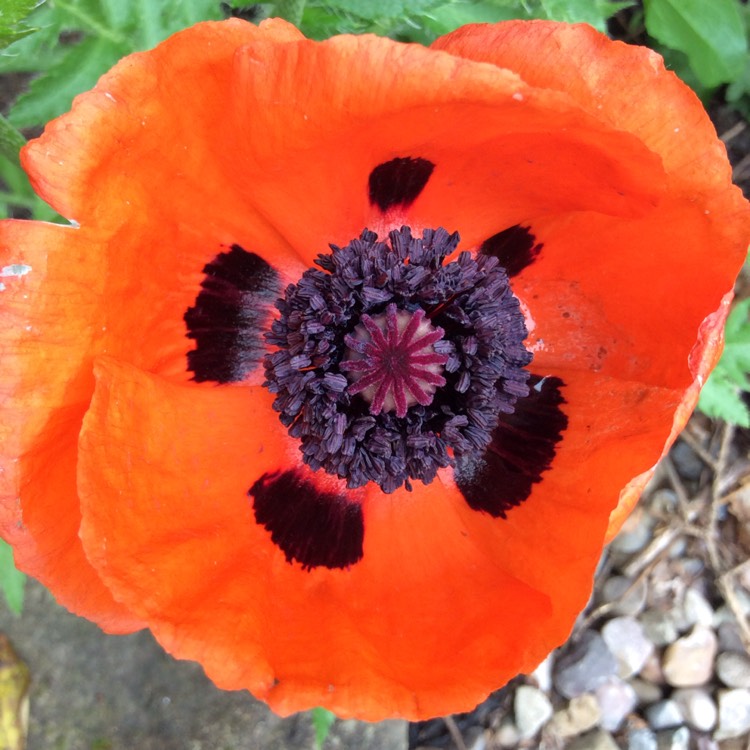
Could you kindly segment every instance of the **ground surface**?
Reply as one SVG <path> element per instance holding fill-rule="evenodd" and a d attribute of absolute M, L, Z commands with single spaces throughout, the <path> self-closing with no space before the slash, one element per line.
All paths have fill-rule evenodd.
<path fill-rule="evenodd" d="M 31 672 L 29 731 L 27 750 L 311 750 L 314 746 L 312 723 L 308 714 L 281 719 L 247 693 L 216 690 L 196 664 L 177 661 L 166 655 L 147 632 L 121 637 L 105 636 L 96 626 L 63 610 L 40 585 L 30 582 L 22 618 L 15 617 L 0 606 L 0 632 L 7 634 Z M 349 721 L 336 723 L 325 747 L 334 750 L 404 750 L 408 731 L 406 722 L 386 722 L 375 725 Z"/>

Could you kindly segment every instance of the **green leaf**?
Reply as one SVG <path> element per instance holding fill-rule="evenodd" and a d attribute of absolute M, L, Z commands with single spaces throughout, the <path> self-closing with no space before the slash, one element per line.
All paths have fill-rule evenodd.
<path fill-rule="evenodd" d="M 34 29 L 28 27 L 24 22 L 26 18 L 40 2 L 40 0 L 0 0 L 0 49 L 4 48 L 13 42 L 31 33 Z"/>
<path fill-rule="evenodd" d="M 750 412 L 742 399 L 742 394 L 750 389 L 750 307 L 750 298 L 737 304 L 729 315 L 725 330 L 725 347 L 721 358 L 715 369 L 711 374 L 700 395 L 699 409 L 712 418 L 719 418 L 746 427 L 750 427 Z"/>
<path fill-rule="evenodd" d="M 397 19 L 404 16 L 417 14 L 437 4 L 434 0 L 327 0 L 326 5 L 336 10 L 354 15 L 367 20 L 387 18 L 388 19 Z"/>
<path fill-rule="evenodd" d="M 539 0 L 541 12 L 534 16 L 548 19 L 573 23 L 587 23 L 606 33 L 606 23 L 609 18 L 619 11 L 634 4 L 634 0 L 630 2 L 612 2 L 608 0 Z"/>
<path fill-rule="evenodd" d="M 21 128 L 37 126 L 45 123 L 69 109 L 74 96 L 93 87 L 101 75 L 123 55 L 123 50 L 112 44 L 110 40 L 91 37 L 84 39 L 81 43 L 69 48 L 65 56 L 59 65 L 34 79 L 31 83 L 28 91 L 19 98 L 11 111 L 9 119 L 17 127 Z"/>
<path fill-rule="evenodd" d="M 704 87 L 711 88 L 734 80 L 741 75 L 748 51 L 743 20 L 736 0 L 644 0 L 645 23 L 648 33 L 663 44 L 687 55 L 692 69 Z"/>
<path fill-rule="evenodd" d="M 16 569 L 13 558 L 12 548 L 0 539 L 0 586 L 2 589 L 9 609 L 16 615 L 20 615 L 22 611 L 24 598 L 25 575 Z"/>
<path fill-rule="evenodd" d="M 315 733 L 315 741 L 317 750 L 321 750 L 325 742 L 336 719 L 336 715 L 324 708 L 318 707 L 311 710 L 311 717 Z"/>

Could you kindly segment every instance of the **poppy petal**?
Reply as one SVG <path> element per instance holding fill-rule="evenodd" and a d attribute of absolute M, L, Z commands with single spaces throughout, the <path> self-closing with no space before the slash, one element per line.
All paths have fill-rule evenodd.
<path fill-rule="evenodd" d="M 541 252 L 543 245 L 537 242 L 529 227 L 517 225 L 503 230 L 482 242 L 478 252 L 495 257 L 505 269 L 509 277 L 516 276 L 527 266 L 534 262 Z"/>
<path fill-rule="evenodd" d="M 666 70 L 661 56 L 646 47 L 615 42 L 585 24 L 574 25 L 543 20 L 530 22 L 512 21 L 494 25 L 486 24 L 467 25 L 437 40 L 432 47 L 466 59 L 494 64 L 501 69 L 513 70 L 530 86 L 563 92 L 587 111 L 616 128 L 636 134 L 648 148 L 659 154 L 668 173 L 703 186 L 725 189 L 731 180 L 731 168 L 724 149 L 697 96 L 670 71 Z"/>
<path fill-rule="evenodd" d="M 197 382 L 211 381 L 219 383 L 239 382 L 247 379 L 260 364 L 266 351 L 263 331 L 269 327 L 271 306 L 279 296 L 281 288 L 278 272 L 258 255 L 248 252 L 235 243 L 229 251 L 221 252 L 204 267 L 204 279 L 194 305 L 183 316 L 188 329 L 187 337 L 196 340 L 196 348 L 187 354 L 187 365 Z"/>
<path fill-rule="evenodd" d="M 458 230 L 469 247 L 535 213 L 587 209 L 636 216 L 654 205 L 664 186 L 661 162 L 630 134 L 618 132 L 582 111 L 563 94 L 529 87 L 513 73 L 383 39 L 345 36 L 318 43 L 254 44 L 238 55 L 236 77 L 247 96 L 236 98 L 233 113 L 222 134 L 224 140 L 240 130 L 253 151 L 237 151 L 238 168 L 263 211 L 308 264 L 331 242 L 345 244 L 367 226 L 380 233 L 403 224 L 417 228 L 443 226 Z M 309 201 L 311 191 L 327 196 L 325 202 Z"/>
<path fill-rule="evenodd" d="M 501 416 L 499 426 L 494 430 L 490 446 L 483 456 L 464 455 L 457 462 L 455 473 L 456 484 L 471 508 L 489 513 L 492 517 L 504 517 L 514 507 L 526 500 L 534 484 L 542 479 L 543 473 L 549 469 L 555 456 L 556 446 L 568 424 L 564 410 L 563 383 L 559 378 L 551 377 L 542 378 L 532 375 L 529 381 L 530 390 L 529 395 L 516 401 L 514 413 Z"/>
<path fill-rule="evenodd" d="M 152 50 L 126 57 L 101 78 L 94 89 L 77 97 L 70 112 L 48 124 L 42 137 L 26 145 L 21 158 L 37 193 L 65 217 L 112 230 L 142 213 L 190 226 L 217 227 L 243 245 L 244 235 L 255 214 L 236 182 L 235 148 L 247 137 L 240 131 L 228 143 L 218 136 L 237 93 L 232 72 L 233 58 L 240 45 L 265 40 L 279 44 L 302 37 L 299 31 L 283 21 L 271 20 L 257 26 L 235 19 L 224 22 L 204 22 L 172 36 Z"/>
<path fill-rule="evenodd" d="M 90 397 L 92 379 L 86 361 L 91 343 L 102 335 L 92 324 L 103 303 L 98 272 L 101 247 L 79 230 L 54 225 L 7 221 L 0 224 L 0 355 L 5 375 L 0 386 L 0 521 L 3 537 L 13 544 L 17 566 L 53 590 L 58 602 L 91 619 L 110 632 L 130 632 L 144 625 L 114 600 L 84 556 L 78 536 L 80 512 L 75 482 L 78 431 Z M 53 288 L 46 283 L 48 277 L 59 273 L 67 269 Z"/>
<path fill-rule="evenodd" d="M 395 207 L 406 209 L 414 202 L 426 185 L 434 169 L 435 165 L 427 160 L 419 158 L 415 159 L 408 158 L 396 158 L 383 163 L 374 168 L 368 179 L 370 202 L 376 205 L 381 212 L 385 212 Z"/>
<path fill-rule="evenodd" d="M 307 569 L 321 566 L 328 568 L 345 568 L 361 560 L 364 529 L 361 506 L 350 500 L 347 494 L 321 491 L 299 471 L 286 470 L 264 475 L 252 485 L 248 493 L 252 499 L 256 521 L 270 532 L 272 541 L 283 551 L 288 562 L 297 562 Z"/>
<path fill-rule="evenodd" d="M 514 579 L 473 546 L 456 509 L 466 506 L 459 496 L 436 483 L 409 493 L 367 498 L 363 558 L 348 569 L 307 568 L 288 561 L 264 527 L 256 523 L 246 492 L 259 475 L 277 470 L 288 459 L 285 433 L 253 430 L 256 412 L 268 407 L 268 395 L 263 389 L 178 386 L 106 359 L 98 365 L 97 390 L 82 433 L 79 472 L 84 520 L 81 534 L 89 556 L 116 594 L 144 618 L 166 648 L 180 657 L 201 660 L 212 679 L 225 688 L 249 688 L 284 713 L 319 702 L 341 711 L 373 718 L 396 714 L 420 716 L 442 711 L 459 699 L 467 707 L 496 682 L 499 665 L 510 659 L 509 673 L 527 663 L 508 641 L 480 636 L 480 624 L 501 617 L 513 600 L 514 615 L 502 628 L 516 634 L 540 628 L 538 615 L 549 612 L 548 600 Z M 454 680 L 467 667 L 449 659 L 434 664 L 440 679 L 423 672 L 426 653 L 451 653 L 460 647 L 480 669 L 469 698 Z M 469 568 L 476 579 L 475 604 L 463 608 L 467 622 L 444 617 L 435 629 L 434 613 L 448 609 Z M 408 624 L 395 628 L 391 618 L 409 612 Z M 414 654 L 416 632 L 422 632 L 424 654 Z M 486 644 L 493 639 L 497 644 L 485 660 Z M 418 529 L 430 527 L 430 535 L 419 534 Z M 372 618 L 373 605 L 383 616 Z"/>

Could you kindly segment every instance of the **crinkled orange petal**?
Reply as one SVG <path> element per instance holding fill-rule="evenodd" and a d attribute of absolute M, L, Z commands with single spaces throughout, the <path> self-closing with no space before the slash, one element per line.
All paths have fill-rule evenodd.
<path fill-rule="evenodd" d="M 701 381 L 694 384 L 698 369 L 687 367 L 698 329 L 707 315 L 721 306 L 729 285 L 746 254 L 750 222 L 747 203 L 733 184 L 726 152 L 696 95 L 668 70 L 654 51 L 609 40 L 589 27 L 540 21 L 466 26 L 436 41 L 433 48 L 516 72 L 530 85 L 568 94 L 577 104 L 613 127 L 634 134 L 663 161 L 667 182 L 667 192 L 652 212 L 624 221 L 602 215 L 582 214 L 531 220 L 538 241 L 545 242 L 544 255 L 513 285 L 539 322 L 531 337 L 536 372 L 562 365 L 581 367 L 657 385 L 686 389 L 685 403 L 677 421 L 682 426 L 697 400 L 697 391 L 713 365 L 703 366 Z M 608 538 L 612 537 L 634 503 L 632 486 L 613 513 Z M 663 428 L 667 448 L 677 435 L 666 416 Z M 720 336 L 722 314 L 711 331 L 714 338 Z M 719 353 L 708 337 L 713 353 L 705 361 L 714 363 Z"/>
<path fill-rule="evenodd" d="M 229 143 L 217 137 L 232 108 L 232 100 L 237 94 L 232 70 L 235 52 L 244 44 L 264 40 L 279 44 L 302 36 L 293 26 L 277 19 L 266 22 L 259 27 L 234 19 L 223 22 L 204 22 L 174 35 L 153 50 L 126 57 L 101 78 L 94 89 L 77 97 L 70 112 L 49 123 L 42 136 L 23 149 L 22 160 L 36 191 L 66 218 L 112 231 L 140 216 L 180 222 L 189 228 L 200 227 L 241 235 L 255 211 L 238 187 L 237 149 L 247 148 L 241 132 Z M 158 248 L 144 248 L 144 264 Z"/>
<path fill-rule="evenodd" d="M 264 389 L 236 388 L 204 389 L 174 385 L 111 361 L 99 364 L 97 390 L 82 433 L 79 478 L 84 514 L 82 535 L 88 554 L 113 591 L 144 617 L 165 647 L 177 656 L 199 660 L 217 684 L 227 689 L 248 688 L 284 714 L 321 703 L 343 714 L 375 719 L 389 715 L 424 716 L 471 704 L 500 680 L 528 665 L 525 630 L 540 630 L 551 606 L 546 598 L 504 571 L 501 554 L 479 548 L 466 528 L 471 516 L 459 494 L 436 483 L 412 493 L 368 493 L 365 503 L 365 550 L 363 559 L 350 569 L 306 571 L 288 561 L 254 519 L 247 490 L 260 474 L 288 465 L 288 438 L 279 424 L 268 423 L 271 397 Z M 559 542 L 559 530 L 548 532 Z"/>
<path fill-rule="evenodd" d="M 4 371 L 0 383 L 0 526 L 4 538 L 13 544 L 17 566 L 51 588 L 60 603 L 91 619 L 110 632 L 129 632 L 144 625 L 114 600 L 84 556 L 78 536 L 80 509 L 75 482 L 78 432 L 91 395 L 93 381 L 88 356 L 102 332 L 92 325 L 105 303 L 99 271 L 103 256 L 102 247 L 81 230 L 49 224 L 8 221 L 0 223 L 0 362 Z M 54 285 L 49 284 L 50 277 L 58 279 Z"/>
<path fill-rule="evenodd" d="M 564 93 L 579 106 L 615 129 L 633 133 L 650 149 L 661 156 L 666 172 L 688 185 L 725 190 L 731 179 L 731 168 L 726 158 L 726 152 L 695 93 L 679 80 L 673 72 L 666 70 L 661 56 L 649 48 L 613 41 L 585 24 L 574 25 L 549 21 L 510 21 L 506 23 L 467 25 L 437 40 L 431 49 L 446 51 L 463 59 L 494 64 L 499 68 L 513 71 L 530 86 Z"/>
<path fill-rule="evenodd" d="M 366 226 L 381 232 L 404 223 L 416 228 L 440 226 L 459 231 L 470 246 L 532 214 L 587 209 L 631 216 L 648 210 L 662 193 L 663 175 L 660 161 L 636 139 L 587 114 L 565 95 L 530 87 L 514 73 L 385 39 L 343 36 L 320 42 L 254 43 L 237 54 L 235 76 L 242 94 L 235 98 L 232 114 L 220 132 L 221 142 L 231 142 L 240 132 L 253 147 L 236 151 L 238 167 L 262 212 L 309 263 L 330 242 L 345 244 Z M 368 201 L 367 180 L 373 168 L 399 156 L 426 159 L 435 164 L 435 171 L 411 209 L 383 214 Z"/>
<path fill-rule="evenodd" d="M 364 499 L 365 545 L 363 560 L 346 570 L 307 570 L 288 561 L 254 519 L 247 490 L 260 474 L 287 465 L 291 443 L 279 425 L 267 422 L 270 398 L 264 389 L 237 388 L 203 389 L 174 385 L 110 360 L 99 364 L 97 390 L 82 433 L 79 478 L 84 514 L 82 535 L 88 555 L 112 590 L 147 621 L 161 643 L 176 656 L 200 661 L 216 684 L 229 689 L 248 688 L 282 714 L 321 704 L 339 713 L 375 720 L 395 714 L 415 719 L 472 707 L 491 690 L 520 671 L 528 671 L 567 636 L 576 614 L 587 600 L 613 497 L 662 443 L 661 421 L 672 413 L 681 395 L 592 374 L 562 373 L 570 425 L 553 467 L 526 502 L 503 520 L 470 509 L 445 473 L 443 481 L 388 495 L 369 488 Z"/>

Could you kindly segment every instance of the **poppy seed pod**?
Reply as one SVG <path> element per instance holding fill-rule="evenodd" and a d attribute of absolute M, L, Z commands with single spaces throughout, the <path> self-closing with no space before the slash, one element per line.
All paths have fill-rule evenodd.
<path fill-rule="evenodd" d="M 566 638 L 589 596 L 601 549 L 622 523 L 659 458 L 684 424 L 721 349 L 721 330 L 750 235 L 750 211 L 732 179 L 725 151 L 697 98 L 648 50 L 613 42 L 586 26 L 529 21 L 463 27 L 427 48 L 365 35 L 310 42 L 285 21 L 249 23 L 235 19 L 190 27 L 152 50 L 124 58 L 21 154 L 36 191 L 73 225 L 9 221 L 0 223 L 0 504 L 0 528 L 21 569 L 45 583 L 63 605 L 115 634 L 147 627 L 172 655 L 200 662 L 218 687 L 250 690 L 282 715 L 320 704 L 345 717 L 420 719 L 470 708 L 519 672 L 529 671 Z"/>

